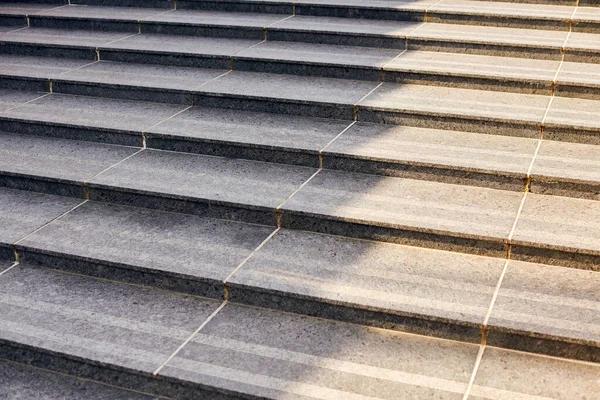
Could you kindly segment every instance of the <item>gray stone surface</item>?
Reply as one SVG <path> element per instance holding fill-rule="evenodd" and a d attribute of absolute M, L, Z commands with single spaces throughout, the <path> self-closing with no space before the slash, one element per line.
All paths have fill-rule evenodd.
<path fill-rule="evenodd" d="M 0 259 L 0 273 L 4 272 L 5 271 L 12 266 L 13 266 L 14 262 L 15 261 L 4 259 Z"/>
<path fill-rule="evenodd" d="M 536 18 L 544 20 L 552 20 L 563 21 L 564 25 L 570 19 L 575 10 L 575 6 L 557 6 L 546 4 L 538 4 L 504 3 L 489 1 L 485 1 L 474 3 L 472 1 L 458 0 L 441 0 L 430 7 L 429 10 L 433 12 L 445 12 L 453 14 L 465 14 L 471 16 L 493 16 L 530 18 Z"/>
<path fill-rule="evenodd" d="M 586 400 L 600 397 L 600 384 L 597 380 L 600 376 L 600 366 L 591 364 L 538 356 L 529 354 L 486 347 L 469 399 L 536 397 L 549 398 L 563 400 Z"/>
<path fill-rule="evenodd" d="M 402 334 L 265 310 L 239 306 L 230 303 L 202 329 L 182 351 L 168 363 L 159 375 L 187 380 L 197 384 L 214 386 L 228 393 L 243 393 L 247 396 L 275 398 L 303 399 L 316 396 L 331 398 L 358 399 L 365 396 L 386 399 L 409 399 L 422 398 L 459 399 L 463 396 L 479 346 Z"/>
<path fill-rule="evenodd" d="M 218 306 L 219 302 L 137 286 L 133 286 L 63 273 L 43 268 L 18 266 L 0 278 L 0 313 L 2 321 L 0 325 L 0 338 L 5 345 L 5 350 L 32 347 L 36 349 L 38 356 L 28 362 L 34 365 L 67 373 L 75 373 L 82 377 L 103 380 L 102 369 L 117 370 L 123 376 L 110 383 L 127 382 L 123 375 L 128 373 L 146 378 L 171 355 L 200 325 Z M 97 367 L 71 370 L 69 360 L 82 360 Z"/>
<path fill-rule="evenodd" d="M 166 89 L 185 90 L 191 90 L 198 87 L 204 83 L 227 72 L 226 70 L 203 69 L 155 65 L 134 64 L 105 61 L 100 62 L 63 74 L 60 79 L 85 83 L 95 83 Z"/>
<path fill-rule="evenodd" d="M 387 81 L 407 82 L 434 82 L 439 85 L 479 88 L 491 90 L 518 91 L 550 94 L 551 83 L 559 66 L 559 61 L 490 56 L 459 53 L 452 53 L 421 51 L 407 51 L 385 66 Z"/>
<path fill-rule="evenodd" d="M 82 200 L 38 193 L 0 188 L 0 244 L 5 245 L 12 244 L 79 204 Z"/>
<path fill-rule="evenodd" d="M 165 12 L 165 10 L 156 8 L 122 7 L 101 7 L 86 5 L 74 5 L 63 7 L 55 8 L 37 13 L 37 15 L 53 16 L 73 18 L 85 18 L 119 20 L 131 20 L 136 21 L 154 16 Z"/>
<path fill-rule="evenodd" d="M 419 125 L 426 127 L 475 131 L 479 132 L 526 136 L 536 139 L 539 135 L 539 127 L 551 97 L 547 96 L 496 92 L 483 90 L 463 89 L 418 85 L 400 85 L 392 83 L 385 83 L 359 103 L 359 120 L 372 120 L 379 123 L 383 117 L 377 118 L 377 112 L 388 114 L 390 119 L 394 122 L 402 123 L 408 119 L 412 121 L 417 120 Z"/>
<path fill-rule="evenodd" d="M 78 60 L 59 58 L 37 57 L 3 54 L 0 60 L 0 74 L 4 75 L 28 77 L 41 78 L 46 79 L 59 76 L 73 69 L 81 67 L 91 62 L 90 60 Z"/>
<path fill-rule="evenodd" d="M 449 131 L 380 124 L 358 123 L 351 127 L 326 148 L 323 154 L 323 160 L 325 168 L 342 169 L 358 172 L 373 173 L 401 177 L 511 189 L 519 191 L 523 190 L 523 183 L 532 160 L 537 144 L 537 140 L 531 139 L 453 131 Z"/>
<path fill-rule="evenodd" d="M 572 97 L 583 97 L 593 99 L 600 99 L 600 75 L 597 64 L 589 63 L 564 62 L 559 72 L 556 80 L 558 85 L 556 89 L 558 95 L 564 95 Z"/>
<path fill-rule="evenodd" d="M 319 166 L 318 152 L 348 126 L 348 121 L 322 119 L 315 118 L 212 108 L 195 107 L 152 128 L 145 133 L 147 147 L 169 150 L 254 159 L 274 162 L 295 163 L 312 166 Z"/>
<path fill-rule="evenodd" d="M 576 199 L 554 196 L 530 194 L 527 198 L 515 230 L 513 238 L 513 254 L 515 258 L 529 261 L 577 267 L 587 269 L 600 270 L 600 217 L 600 202 L 592 200 Z"/>
<path fill-rule="evenodd" d="M 477 253 L 500 255 L 504 254 L 504 244 L 515 218 L 522 195 L 521 193 L 440 183 L 323 170 L 282 206 L 284 224 L 290 227 L 351 236 L 374 237 L 380 240 L 388 240 L 407 244 Z"/>
<path fill-rule="evenodd" d="M 556 356 L 581 359 L 588 361 L 600 362 L 600 273 L 588 271 L 515 261 L 510 261 L 489 320 L 487 342 L 490 346 L 511 347 L 521 350 L 551 354 Z"/>
<path fill-rule="evenodd" d="M 23 103 L 28 102 L 37 98 L 44 95 L 44 93 L 21 91 L 22 90 L 0 89 L 0 112 L 4 111 L 19 105 Z"/>
<path fill-rule="evenodd" d="M 239 270 L 228 281 L 230 301 L 246 302 L 267 307 L 277 306 L 298 313 L 314 315 L 430 335 L 455 338 L 475 342 L 480 342 L 480 329 L 504 264 L 504 260 L 441 251 L 282 229 L 276 234 Z M 274 302 L 277 297 L 286 299 Z"/>
<path fill-rule="evenodd" d="M 197 217 L 102 203 L 88 202 L 62 219 L 54 222 L 19 244 L 22 263 L 48 264 L 54 267 L 111 279 L 141 284 L 152 284 L 170 289 L 215 297 L 223 297 L 223 281 L 274 229 L 266 227 Z M 44 261 L 47 255 L 52 261 Z"/>
<path fill-rule="evenodd" d="M 69 30 L 57 29 L 34 28 L 5 33 L 0 40 L 5 41 L 44 44 L 48 44 L 72 46 L 99 46 L 125 37 L 131 35 L 131 33 L 115 32 L 90 31 L 86 30 Z"/>
<path fill-rule="evenodd" d="M 11 120 L 21 122 L 18 126 L 4 122 L 3 130 L 35 133 L 47 136 L 141 146 L 141 132 L 183 110 L 186 106 L 91 97 L 53 94 L 27 104 L 17 107 L 1 114 Z M 36 125 L 31 123 L 43 123 Z"/>
<path fill-rule="evenodd" d="M 71 185 L 75 193 L 80 191 L 83 198 L 83 182 L 139 150 L 135 148 L 61 139 L 55 139 L 33 136 L 12 134 L 0 132 L 0 171 L 3 176 L 8 176 L 23 182 L 21 189 L 29 188 L 28 179 L 47 181 Z M 33 187 L 37 187 L 34 182 Z"/>
<path fill-rule="evenodd" d="M 17 2 L 16 0 L 13 2 L 8 2 L 0 3 L 0 14 L 30 15 L 35 14 L 62 6 L 61 4 L 45 4 L 35 3 L 31 4 L 22 2 Z"/>
<path fill-rule="evenodd" d="M 600 200 L 600 146 L 550 141 L 543 141 L 532 169 L 532 180 L 531 191 L 535 193 L 579 197 Z"/>
<path fill-rule="evenodd" d="M 183 201 L 192 208 L 183 210 L 196 214 L 222 217 L 226 216 L 253 222 L 274 224 L 274 209 L 285 200 L 317 170 L 310 168 L 206 156 L 151 150 L 147 150 L 131 158 L 90 181 L 90 198 L 115 201 L 182 211 L 179 205 Z M 136 201 L 123 196 L 128 194 L 137 196 Z M 160 204 L 152 203 L 157 198 Z M 237 216 L 236 211 L 242 212 Z"/>
<path fill-rule="evenodd" d="M 134 392 L 98 383 L 93 381 L 80 379 L 74 377 L 11 362 L 0 361 L 0 397 L 12 400 L 27 400 L 34 399 L 55 400 L 78 399 L 101 400 L 125 399 L 136 400 L 157 400 L 163 398 Z"/>
<path fill-rule="evenodd" d="M 286 15 L 274 14 L 252 13 L 243 13 L 210 11 L 188 10 L 184 9 L 149 17 L 144 19 L 145 22 L 155 22 L 181 24 L 192 25 L 196 24 L 201 25 L 219 25 L 235 27 L 252 27 L 263 28 L 281 20 L 287 17 Z"/>
<path fill-rule="evenodd" d="M 229 74 L 208 83 L 199 88 L 194 99 L 195 104 L 232 108 L 248 109 L 254 111 L 264 111 L 290 114 L 349 119 L 353 119 L 353 105 L 377 86 L 377 82 L 352 81 L 339 79 L 234 71 Z M 239 102 L 231 102 L 228 97 L 235 97 Z"/>

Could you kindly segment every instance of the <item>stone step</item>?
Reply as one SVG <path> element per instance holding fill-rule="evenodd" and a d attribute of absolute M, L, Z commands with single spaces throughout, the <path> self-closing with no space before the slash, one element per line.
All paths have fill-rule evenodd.
<path fill-rule="evenodd" d="M 487 342 L 503 347 L 598 362 L 600 358 L 600 340 L 595 322 L 599 301 L 600 273 L 546 265 L 375 242 L 285 229 L 176 214 L 102 203 L 92 202 L 84 204 L 15 244 L 22 265 L 45 266 L 80 274 L 222 299 L 261 307 L 479 344 L 485 331 Z M 497 299 L 492 298 L 498 285 Z M 549 287 L 548 280 L 556 283 Z"/>
<path fill-rule="evenodd" d="M 195 104 L 210 107 L 317 117 L 390 124 L 401 124 L 417 127 L 525 137 L 537 139 L 542 131 L 546 139 L 593 144 L 600 144 L 600 101 L 593 100 L 424 85 L 387 83 L 239 71 L 188 69 L 156 65 L 98 62 L 88 66 L 66 72 L 51 78 L 31 77 L 26 74 L 1 76 L 0 83 L 7 88 L 34 91 L 171 103 L 190 106 Z"/>
<path fill-rule="evenodd" d="M 360 399 L 375 397 L 384 399 L 445 397 L 496 398 L 541 396 L 562 399 L 587 396 L 596 397 L 600 390 L 594 382 L 599 373 L 599 365 L 540 356 L 495 348 L 401 333 L 206 299 L 68 274 L 41 267 L 20 265 L 0 276 L 1 297 L 0 354 L 3 358 L 24 360 L 30 365 L 143 392 L 180 398 L 232 397 L 299 398 L 306 397 Z M 545 379 L 551 379 L 558 385 L 548 386 Z"/>
<path fill-rule="evenodd" d="M 248 29 L 247 34 L 253 31 L 260 37 L 262 28 L 268 27 L 288 16 L 302 16 L 366 18 L 370 19 L 503 27 L 600 33 L 600 14 L 596 7 L 581 7 L 561 5 L 545 5 L 462 0 L 443 0 L 439 1 L 425 0 L 414 2 L 406 2 L 384 7 L 369 7 L 346 4 L 319 4 L 301 3 L 293 5 L 294 10 L 280 8 L 279 13 L 265 14 L 266 9 L 259 10 L 263 13 L 250 13 L 246 12 L 233 18 L 221 17 L 224 12 L 231 14 L 232 10 L 228 7 L 205 10 L 189 10 L 194 6 L 181 6 L 168 12 L 161 8 L 103 7 L 74 5 L 49 8 L 36 8 L 28 5 L 20 9 L 12 4 L 0 7 L 0 15 L 7 24 L 19 24 L 40 27 L 114 30 L 135 32 L 139 30 L 149 32 L 159 30 L 168 33 L 198 33 L 198 28 L 191 28 L 189 24 L 203 24 L 208 25 L 222 19 L 222 23 L 230 21 L 236 26 L 238 19 L 247 19 L 241 25 Z M 209 29 L 217 34 L 230 34 L 231 27 L 219 30 Z"/>
<path fill-rule="evenodd" d="M 406 244 L 469 253 L 503 257 L 509 244 L 515 259 L 596 270 L 600 262 L 598 243 L 599 229 L 595 216 L 600 210 L 598 201 L 534 194 L 529 194 L 520 214 L 519 225 L 514 222 L 524 196 L 519 192 L 383 176 L 361 174 L 289 165 L 145 149 L 138 153 L 115 164 L 101 174 L 85 181 L 86 198 L 95 200 L 246 222 Z M 46 189 L 45 182 L 57 180 L 58 173 L 51 170 L 41 173 L 33 167 L 23 167 L 20 171 L 7 162 L 5 179 L 13 187 L 31 190 Z M 93 151 L 81 145 L 80 154 Z M 124 148 L 125 155 L 133 151 Z M 537 184 L 533 183 L 532 190 L 536 191 Z M 585 225 L 578 221 L 591 221 Z"/>
<path fill-rule="evenodd" d="M 303 117 L 213 108 L 176 106 L 164 104 L 52 94 L 0 113 L 0 129 L 20 134 L 0 133 L 1 142 L 0 179 L 4 186 L 84 198 L 87 179 L 132 155 L 143 146 L 153 149 L 218 156 L 327 169 L 493 188 L 520 192 L 527 184 L 534 193 L 596 199 L 600 190 L 600 146 L 465 132 Z"/>
<path fill-rule="evenodd" d="M 144 36 L 155 34 L 232 38 L 261 41 L 284 41 L 399 49 L 411 49 L 544 59 L 597 63 L 600 52 L 597 36 L 599 32 L 593 28 L 558 31 L 542 29 L 526 29 L 522 27 L 499 27 L 476 25 L 428 22 L 357 19 L 299 15 L 259 14 L 179 10 L 165 13 L 155 9 L 140 9 L 137 14 L 129 8 L 117 8 L 68 6 L 40 12 L 27 18 L 28 24 L 38 30 L 65 30 L 96 29 L 113 30 L 112 34 L 140 34 Z M 593 26 L 593 18 L 600 20 L 596 7 L 583 14 L 588 21 L 578 26 Z M 4 40 L 18 40 L 23 29 L 1 34 Z M 72 18 L 44 15 L 54 13 L 73 14 Z M 13 20 L 16 15 L 7 13 L 6 18 Z"/>

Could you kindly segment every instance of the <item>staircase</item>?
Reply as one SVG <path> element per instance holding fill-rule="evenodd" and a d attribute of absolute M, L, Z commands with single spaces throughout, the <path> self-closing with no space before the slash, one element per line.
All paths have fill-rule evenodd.
<path fill-rule="evenodd" d="M 600 399 L 600 2 L 596 0 L 524 0 L 512 2 L 443 0 L 72 0 L 0 1 L 0 399 L 207 399 L 252 398 L 293 399 Z"/>

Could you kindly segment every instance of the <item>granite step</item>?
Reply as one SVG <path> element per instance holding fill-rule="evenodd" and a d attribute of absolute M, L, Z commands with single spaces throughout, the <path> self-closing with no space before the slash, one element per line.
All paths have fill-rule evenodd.
<path fill-rule="evenodd" d="M 360 399 L 377 397 L 385 399 L 438 397 L 443 398 L 496 398 L 541 396 L 562 399 L 595 397 L 600 391 L 595 381 L 599 373 L 597 364 L 545 357 L 491 347 L 412 335 L 218 301 L 68 274 L 41 267 L 20 265 L 0 277 L 2 315 L 0 356 L 9 360 L 18 359 L 35 367 L 148 393 L 186 398 L 303 398 L 307 397 Z M 549 387 L 544 381 L 549 377 L 560 385 Z"/>
<path fill-rule="evenodd" d="M 237 25 L 239 19 L 247 19 L 247 23 L 242 23 L 247 34 L 255 32 L 259 37 L 264 29 L 288 16 L 297 15 L 301 16 L 366 18 L 370 19 L 487 26 L 566 31 L 578 31 L 594 33 L 600 32 L 600 18 L 596 8 L 569 6 L 507 3 L 461 0 L 444 0 L 438 1 L 424 0 L 426 1 L 407 2 L 385 7 L 357 7 L 350 4 L 316 4 L 304 3 L 294 4 L 293 12 L 271 14 L 246 12 L 236 15 L 230 10 L 192 10 L 185 6 L 168 11 L 160 8 L 102 7 L 74 5 L 44 9 L 23 8 L 20 14 L 10 5 L 6 13 L 0 6 L 0 15 L 9 23 L 13 20 L 23 22 L 24 17 L 31 26 L 52 28 L 79 29 L 98 29 L 136 32 L 138 30 L 149 32 L 156 30 L 189 34 L 198 34 L 199 29 L 190 27 L 190 24 L 202 24 L 209 25 L 219 20 L 226 13 L 231 14 L 232 19 L 224 17 L 223 23 L 228 20 L 233 22 L 232 26 Z M 231 27 L 223 29 L 208 29 L 209 34 L 231 34 Z"/>
<path fill-rule="evenodd" d="M 341 18 L 300 15 L 258 14 L 179 10 L 163 13 L 158 10 L 141 9 L 140 15 L 152 14 L 144 19 L 136 19 L 128 8 L 115 8 L 113 20 L 105 18 L 111 9 L 103 7 L 89 9 L 97 18 L 41 16 L 45 13 L 69 13 L 83 16 L 87 7 L 72 6 L 46 11 L 29 17 L 29 24 L 37 31 L 49 30 L 69 32 L 84 29 L 114 28 L 112 35 L 139 34 L 144 35 L 163 34 L 167 36 L 236 38 L 241 40 L 302 42 L 404 50 L 413 49 L 539 59 L 562 60 L 577 62 L 597 63 L 600 52 L 597 29 L 585 28 L 571 32 L 567 29 L 562 31 L 445 23 Z M 591 26 L 597 17 L 595 8 L 583 14 L 587 22 L 581 22 L 578 26 Z M 19 32 L 13 33 L 2 33 L 2 40 L 20 40 Z M 92 30 L 83 30 L 88 33 L 99 32 Z"/>
<path fill-rule="evenodd" d="M 401 124 L 417 127 L 525 137 L 537 139 L 543 131 L 546 139 L 593 144 L 600 144 L 599 121 L 600 100 L 593 100 L 425 85 L 386 83 L 241 71 L 182 69 L 167 66 L 106 62 L 99 62 L 47 79 L 22 75 L 4 75 L 0 82 L 5 87 L 24 90 L 158 102 L 252 111 L 391 124 Z M 164 75 L 173 79 L 163 79 Z"/>
<path fill-rule="evenodd" d="M 447 86 L 452 87 L 539 94 L 554 94 L 560 96 L 600 99 L 600 81 L 595 64 L 466 54 L 430 51 L 366 48 L 308 43 L 242 40 L 204 37 L 198 38 L 145 34 L 122 38 L 100 49 L 96 46 L 99 42 L 116 40 L 114 36 L 103 33 L 80 31 L 83 35 L 75 38 L 61 30 L 26 29 L 4 36 L 2 50 L 4 54 L 2 62 L 8 75 L 43 76 L 38 57 L 68 57 L 73 62 L 96 61 L 98 55 L 101 60 L 134 63 L 161 64 L 171 66 L 193 67 L 328 77 L 337 78 Z M 52 58 L 49 63 L 60 64 L 61 60 Z"/>
<path fill-rule="evenodd" d="M 213 298 L 300 314 L 479 344 L 483 338 L 496 346 L 596 362 L 600 362 L 600 338 L 596 322 L 599 301 L 600 273 L 543 264 L 478 256 L 285 229 L 206 218 L 195 217 L 90 201 L 18 242 L 16 247 L 20 263 L 27 266 L 48 266 L 63 271 Z M 546 285 L 550 278 L 554 285 Z"/>
<path fill-rule="evenodd" d="M 598 200 L 600 191 L 600 146 L 466 132 L 358 122 L 201 107 L 172 106 L 165 104 L 52 94 L 0 113 L 0 129 L 10 133 L 0 134 L 4 157 L 0 163 L 0 179 L 5 186 L 62 195 L 81 197 L 85 196 L 87 179 L 138 151 L 143 146 L 153 149 L 268 162 L 344 171 L 517 191 L 522 191 L 526 185 L 535 193 L 584 198 Z"/>

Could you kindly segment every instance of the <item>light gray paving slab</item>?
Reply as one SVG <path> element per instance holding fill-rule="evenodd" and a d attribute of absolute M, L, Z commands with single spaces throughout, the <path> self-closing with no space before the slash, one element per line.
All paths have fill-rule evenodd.
<path fill-rule="evenodd" d="M 310 168 L 258 162 L 151 150 L 147 150 L 129 159 L 90 181 L 90 198 L 181 211 L 180 207 L 194 214 L 240 219 L 250 222 L 274 224 L 274 209 L 286 199 L 317 170 Z"/>
<path fill-rule="evenodd" d="M 526 18 L 549 19 L 555 19 L 566 23 L 571 17 L 575 10 L 574 6 L 553 5 L 545 4 L 534 4 L 508 3 L 489 1 L 449 0 L 441 0 L 430 7 L 427 11 L 436 12 L 443 12 L 455 14 L 481 15 L 488 16 L 517 17 Z"/>
<path fill-rule="evenodd" d="M 351 127 L 326 148 L 323 154 L 324 166 L 328 168 L 337 168 L 361 172 L 378 172 L 385 175 L 494 187 L 504 187 L 508 189 L 522 190 L 524 178 L 531 163 L 537 144 L 537 140 L 531 139 L 453 131 L 418 128 L 413 127 L 378 124 L 358 123 Z"/>
<path fill-rule="evenodd" d="M 136 21 L 150 17 L 154 15 L 164 13 L 165 10 L 154 8 L 124 7 L 100 7 L 88 5 L 80 5 L 75 4 L 64 7 L 54 8 L 50 10 L 44 10 L 37 15 L 54 16 L 72 18 L 88 18 L 99 19 L 122 20 L 131 20 Z"/>
<path fill-rule="evenodd" d="M 5 357 L 12 358 L 20 352 L 27 352 L 32 355 L 28 361 L 35 366 L 78 374 L 82 377 L 111 382 L 122 382 L 131 385 L 136 378 L 124 378 L 127 373 L 141 380 L 149 379 L 151 373 L 163 363 L 218 306 L 220 302 L 144 287 L 127 285 L 63 273 L 43 268 L 18 266 L 0 278 L 0 306 L 2 318 L 0 337 L 3 341 Z"/>
<path fill-rule="evenodd" d="M 0 14 L 5 14 L 26 15 L 37 14 L 41 12 L 46 11 L 50 9 L 56 8 L 61 6 L 61 4 L 41 4 L 35 3 L 31 4 L 20 2 L 4 2 L 0 4 Z"/>
<path fill-rule="evenodd" d="M 575 267 L 594 270 L 600 270 L 600 217 L 600 202 L 592 200 L 577 199 L 555 196 L 529 194 L 526 200 L 517 224 L 513 238 L 513 248 L 512 253 L 516 259 Z"/>
<path fill-rule="evenodd" d="M 80 199 L 70 198 L 31 192 L 0 188 L 0 258 L 5 260 L 8 259 L 13 259 L 13 252 L 12 245 L 19 240 L 37 229 L 81 203 Z"/>
<path fill-rule="evenodd" d="M 514 192 L 397 178 L 323 170 L 282 206 L 284 226 L 330 233 L 372 238 L 428 247 L 450 249 L 464 252 L 503 255 L 504 244 L 516 215 L 522 194 Z"/>
<path fill-rule="evenodd" d="M 10 76 L 18 76 L 25 77 L 42 78 L 46 79 L 59 76 L 70 70 L 81 67 L 92 62 L 89 60 L 78 60 L 59 58 L 38 57 L 3 54 L 0 63 L 0 74 Z"/>
<path fill-rule="evenodd" d="M 533 179 L 531 189 L 534 193 L 549 194 L 578 197 L 600 200 L 600 146 L 550 141 L 543 141 L 533 166 L 531 175 Z"/>
<path fill-rule="evenodd" d="M 584 400 L 598 397 L 600 393 L 600 385 L 598 381 L 600 374 L 600 367 L 596 365 L 534 355 L 526 353 L 508 351 L 490 347 L 486 347 L 469 399 L 528 397 L 533 396 L 564 400 Z"/>
<path fill-rule="evenodd" d="M 223 280 L 272 232 L 273 228 L 233 222 L 102 203 L 88 202 L 65 217 L 47 226 L 19 244 L 21 262 L 27 264 L 46 265 L 88 275 L 96 275 L 107 279 L 159 286 L 173 290 L 213 297 L 223 297 Z"/>
<path fill-rule="evenodd" d="M 600 361 L 600 273 L 588 271 L 515 261 L 510 261 L 488 323 L 487 344 L 499 347 L 504 347 L 596 362 Z"/>
<path fill-rule="evenodd" d="M 21 104 L 28 102 L 44 95 L 45 93 L 25 91 L 21 90 L 4 89 L 0 89 L 0 113 L 20 105 Z"/>
<path fill-rule="evenodd" d="M 214 386 L 229 394 L 274 398 L 304 399 L 315 396 L 354 399 L 373 397 L 385 399 L 407 399 L 422 398 L 459 399 L 464 393 L 478 348 L 472 345 L 372 329 L 290 314 L 239 306 L 230 303 L 175 357 L 166 366 L 161 373 L 163 377 L 189 380 L 197 384 Z M 440 365 L 440 358 L 446 361 Z"/>
<path fill-rule="evenodd" d="M 294 312 L 430 335 L 455 338 L 478 343 L 481 337 L 480 329 L 504 264 L 504 260 L 441 251 L 282 229 L 278 232 L 245 263 L 227 282 L 230 301 L 248 303 L 265 307 L 275 307 Z"/>
<path fill-rule="evenodd" d="M 184 9 L 145 18 L 144 21 L 192 25 L 194 24 L 203 25 L 219 25 L 231 27 L 257 27 L 262 28 L 284 19 L 287 15 L 275 14 L 226 12 L 212 11 L 188 10 Z"/>
<path fill-rule="evenodd" d="M 130 33 L 80 30 L 47 29 L 43 28 L 31 28 L 7 33 L 2 36 L 1 40 L 5 41 L 43 44 L 75 46 L 99 46 L 125 37 L 131 35 Z"/>

